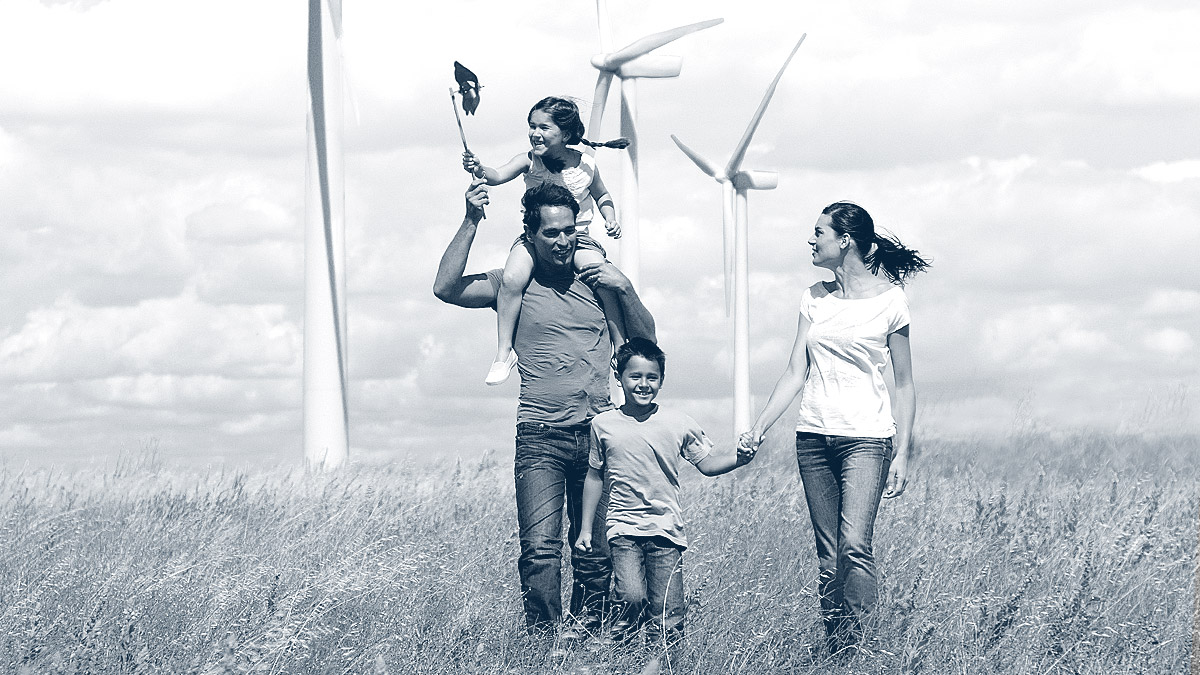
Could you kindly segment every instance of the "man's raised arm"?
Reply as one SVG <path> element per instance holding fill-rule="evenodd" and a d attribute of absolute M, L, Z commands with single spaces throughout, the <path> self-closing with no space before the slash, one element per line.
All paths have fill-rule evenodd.
<path fill-rule="evenodd" d="M 655 324 L 652 316 L 642 303 L 634 287 L 627 277 L 612 263 L 606 261 L 602 263 L 592 263 L 581 268 L 579 275 L 580 280 L 592 287 L 602 287 L 611 289 L 617 294 L 622 306 L 627 337 L 642 337 L 656 342 Z"/>
<path fill-rule="evenodd" d="M 488 202 L 487 189 L 485 179 L 474 179 L 466 193 L 466 213 L 463 221 L 441 258 L 432 291 L 436 297 L 446 303 L 468 308 L 493 307 L 497 293 L 485 274 L 464 275 L 468 255 L 480 221 L 483 217 L 483 208 Z"/>

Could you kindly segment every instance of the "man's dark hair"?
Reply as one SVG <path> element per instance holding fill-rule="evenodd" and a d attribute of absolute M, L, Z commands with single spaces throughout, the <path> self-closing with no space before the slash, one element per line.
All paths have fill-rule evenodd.
<path fill-rule="evenodd" d="M 529 189 L 524 194 L 521 201 L 524 210 L 523 219 L 526 233 L 529 237 L 537 233 L 541 225 L 541 208 L 545 206 L 562 206 L 570 209 L 574 217 L 578 216 L 579 210 L 579 205 L 566 187 L 551 183 L 543 183 Z"/>
<path fill-rule="evenodd" d="M 615 357 L 615 371 L 618 377 L 622 374 L 630 359 L 635 355 L 658 363 L 661 375 L 665 375 L 665 353 L 651 340 L 641 337 L 632 337 L 617 350 Z"/>

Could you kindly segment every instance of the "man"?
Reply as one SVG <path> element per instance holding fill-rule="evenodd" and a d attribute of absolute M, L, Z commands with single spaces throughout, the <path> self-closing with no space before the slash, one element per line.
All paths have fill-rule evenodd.
<path fill-rule="evenodd" d="M 591 418 L 613 406 L 609 398 L 609 371 L 613 350 L 604 315 L 593 288 L 612 288 L 621 303 L 628 335 L 655 339 L 654 322 L 627 278 L 610 263 L 589 266 L 578 273 L 572 268 L 576 244 L 575 218 L 579 207 L 565 187 L 546 184 L 528 190 L 523 198 L 525 232 L 534 254 L 534 275 L 523 297 L 514 343 L 521 380 L 516 433 L 515 480 L 521 553 L 518 563 L 527 627 L 534 632 L 552 629 L 563 617 L 561 596 L 562 512 L 565 501 L 569 523 L 568 542 L 579 536 L 583 485 L 587 474 Z M 503 272 L 497 269 L 483 274 L 464 275 L 466 260 L 488 199 L 485 181 L 476 178 L 466 193 L 466 216 L 442 257 L 434 285 L 434 295 L 446 303 L 469 308 L 494 307 Z M 611 568 L 606 545 L 599 545 L 590 552 L 571 554 L 573 578 L 569 612 L 587 627 L 598 625 L 608 593 Z M 595 519 L 597 543 L 605 541 L 602 516 Z M 574 627 L 567 627 L 571 637 L 578 635 Z"/>

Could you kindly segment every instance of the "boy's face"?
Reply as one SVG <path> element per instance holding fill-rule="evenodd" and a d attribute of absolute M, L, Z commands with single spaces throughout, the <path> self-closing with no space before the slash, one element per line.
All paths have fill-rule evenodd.
<path fill-rule="evenodd" d="M 653 402 L 659 391 L 663 380 L 662 372 L 657 362 L 634 354 L 629 360 L 618 378 L 619 384 L 625 395 L 627 401 L 643 407 L 648 406 Z"/>

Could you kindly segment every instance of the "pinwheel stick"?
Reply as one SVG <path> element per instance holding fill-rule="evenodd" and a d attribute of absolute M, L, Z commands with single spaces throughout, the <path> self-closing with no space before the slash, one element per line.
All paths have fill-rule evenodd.
<path fill-rule="evenodd" d="M 465 136 L 464 130 L 458 110 L 458 106 L 455 100 L 455 96 L 456 90 L 451 87 L 450 92 L 452 105 L 461 139 L 465 152 L 470 153 Z M 482 177 L 483 172 L 482 167 L 478 167 L 474 174 L 477 178 Z M 485 213 L 482 218 L 487 218 Z"/>
<path fill-rule="evenodd" d="M 470 152 L 467 143 L 463 126 L 461 121 L 461 117 L 458 111 L 458 106 L 455 100 L 456 89 L 452 88 L 450 90 L 451 100 L 461 140 L 465 151 Z"/>

